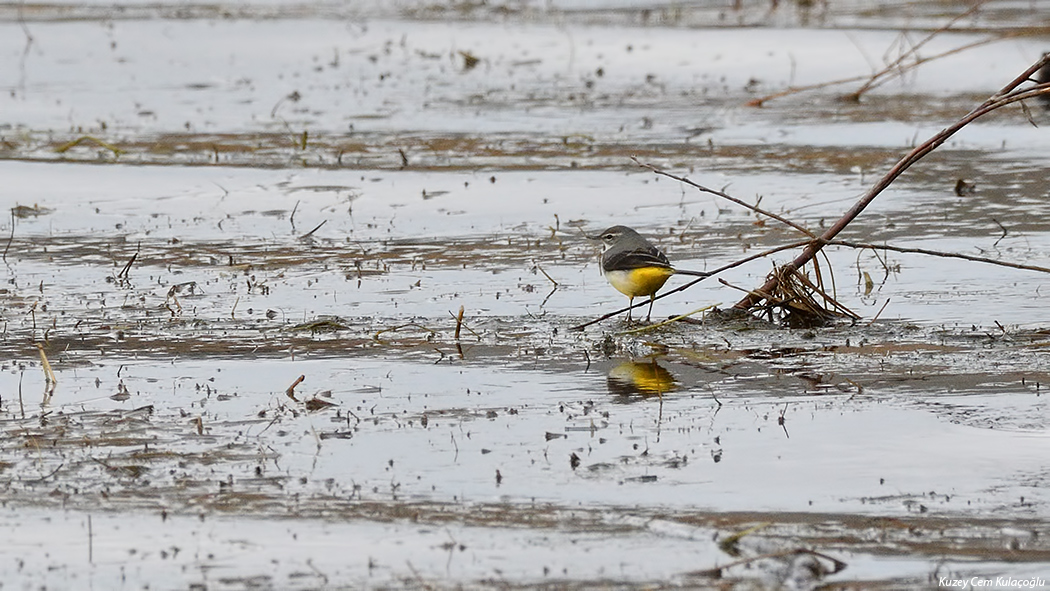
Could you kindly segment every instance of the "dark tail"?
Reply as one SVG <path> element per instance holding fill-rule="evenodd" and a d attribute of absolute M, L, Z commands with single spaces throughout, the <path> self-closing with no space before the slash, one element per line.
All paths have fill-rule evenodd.
<path fill-rule="evenodd" d="M 707 277 L 713 274 L 712 273 L 680 269 L 675 268 L 674 270 L 675 274 L 687 275 L 699 277 Z"/>

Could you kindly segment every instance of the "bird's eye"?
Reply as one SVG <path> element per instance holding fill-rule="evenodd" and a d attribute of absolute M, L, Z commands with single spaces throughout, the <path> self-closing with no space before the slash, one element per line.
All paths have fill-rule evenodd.
<path fill-rule="evenodd" d="M 609 241 L 614 239 L 614 235 L 610 233 L 609 233 L 602 236 L 602 240 Z"/>

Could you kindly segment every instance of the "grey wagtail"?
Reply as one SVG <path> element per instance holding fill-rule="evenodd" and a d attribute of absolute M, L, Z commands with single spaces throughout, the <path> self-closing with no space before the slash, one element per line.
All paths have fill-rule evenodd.
<path fill-rule="evenodd" d="M 619 225 L 608 228 L 598 235 L 586 237 L 595 240 L 601 240 L 603 247 L 600 261 L 603 273 L 611 285 L 629 298 L 632 306 L 634 298 L 647 295 L 650 299 L 647 322 L 650 318 L 655 295 L 671 275 L 677 274 L 706 277 L 711 273 L 677 269 L 673 267 L 663 252 L 631 228 Z M 627 322 L 631 321 L 631 312 L 629 308 Z"/>

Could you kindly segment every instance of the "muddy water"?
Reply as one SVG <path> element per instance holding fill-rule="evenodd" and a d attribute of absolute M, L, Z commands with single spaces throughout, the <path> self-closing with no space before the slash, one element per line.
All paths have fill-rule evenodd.
<path fill-rule="evenodd" d="M 993 3 L 924 46 L 926 55 L 1020 31 L 1018 35 L 928 63 L 851 104 L 837 100 L 857 82 L 745 106 L 747 101 L 793 87 L 867 74 L 966 7 L 943 3 L 882 7 L 833 2 L 831 6 L 626 8 L 621 3 L 295 5 L 276 2 L 225 6 L 37 5 L 1 9 L 0 198 L 5 207 L 0 374 L 0 556 L 0 580 L 14 588 L 280 589 L 521 587 L 622 588 L 936 587 L 940 579 L 1050 578 L 1048 366 L 1044 273 L 948 258 L 869 250 L 827 249 L 836 297 L 861 319 L 819 329 L 791 329 L 717 313 L 638 332 L 617 317 L 575 332 L 572 327 L 624 306 L 597 269 L 595 247 L 581 235 L 621 222 L 647 233 L 682 267 L 704 270 L 798 239 L 798 233 L 643 168 L 631 159 L 660 166 L 816 229 L 831 223 L 907 149 L 961 116 L 1028 66 L 1049 46 L 1042 4 Z M 853 241 L 930 249 L 1050 268 L 1047 113 L 1030 104 L 1034 128 L 1017 108 L 971 126 L 898 180 L 843 236 Z M 653 318 L 735 303 L 791 251 L 725 272 L 656 304 Z"/>

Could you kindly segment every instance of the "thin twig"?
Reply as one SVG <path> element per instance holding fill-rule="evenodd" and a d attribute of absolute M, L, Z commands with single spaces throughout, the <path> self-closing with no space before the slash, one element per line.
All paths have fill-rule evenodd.
<path fill-rule="evenodd" d="M 997 247 L 1000 242 L 1007 237 L 1008 233 L 1007 229 L 1004 225 L 994 218 L 991 220 L 999 227 L 1003 234 L 993 243 L 993 247 Z"/>
<path fill-rule="evenodd" d="M 882 84 L 895 70 L 897 78 L 908 70 L 912 69 L 928 61 L 958 52 L 968 48 L 986 44 L 994 40 L 984 40 L 968 44 L 929 58 L 916 58 L 912 64 L 902 65 L 904 61 L 915 56 L 922 47 L 939 35 L 949 30 L 959 21 L 972 15 L 981 9 L 988 0 L 980 0 L 967 10 L 952 19 L 945 25 L 931 32 L 924 38 L 903 53 L 881 70 L 870 76 L 869 80 L 856 91 L 846 96 L 847 100 L 859 100 L 860 96 L 869 90 Z"/>
<path fill-rule="evenodd" d="M 324 226 L 327 221 L 328 220 L 324 220 L 307 233 L 299 237 L 298 239 L 304 241 L 310 240 L 315 232 L 316 232 L 323 226 Z"/>
<path fill-rule="evenodd" d="M 637 328 L 624 331 L 617 333 L 617 336 L 621 336 L 651 331 L 658 328 L 678 321 L 701 312 L 704 312 L 716 308 L 718 304 L 713 304 L 679 315 L 671 317 L 666 320 L 653 324 L 644 326 Z"/>
<path fill-rule="evenodd" d="M 808 289 L 813 293 L 819 294 L 823 299 L 825 303 L 824 309 L 827 309 L 827 304 L 830 304 L 830 307 L 836 309 L 841 313 L 857 320 L 860 316 L 851 311 L 839 302 L 832 296 L 825 292 L 822 285 L 820 286 L 815 285 L 803 274 L 797 270 L 793 270 L 794 281 L 798 281 L 804 287 Z"/>
<path fill-rule="evenodd" d="M 947 258 L 954 258 L 1012 268 L 1046 273 L 1050 273 L 1050 268 L 1040 266 L 1017 263 L 977 256 L 919 248 L 901 247 L 889 245 L 858 243 L 850 241 L 832 240 L 827 244 L 858 249 L 885 250 L 902 253 L 919 254 Z"/>
<path fill-rule="evenodd" d="M 20 480 L 21 483 L 31 484 L 41 482 L 55 475 L 64 467 L 64 463 L 62 463 L 53 470 L 47 474 L 43 476 L 37 478 L 24 480 Z"/>
<path fill-rule="evenodd" d="M 783 90 L 748 101 L 745 105 L 753 107 L 762 107 L 766 102 L 803 92 L 858 82 L 864 82 L 861 87 L 842 98 L 856 102 L 866 92 L 894 78 L 891 74 L 897 77 L 926 63 L 973 48 L 1018 36 L 1021 33 L 1005 33 L 998 36 L 973 42 L 927 57 L 915 57 L 920 48 L 940 34 L 950 30 L 960 20 L 970 16 L 983 6 L 986 0 L 983 0 L 951 20 L 945 25 L 933 31 L 882 69 L 870 75 L 862 75 L 796 87 L 789 87 Z M 902 63 L 914 57 L 914 62 L 907 64 Z"/>
<path fill-rule="evenodd" d="M 552 278 L 543 268 L 538 265 L 540 264 L 535 264 L 536 268 L 552 283 L 555 288 L 559 287 L 559 283 Z"/>
<path fill-rule="evenodd" d="M 750 564 L 760 560 L 777 559 L 800 555 L 810 555 L 818 558 L 822 558 L 831 562 L 834 568 L 829 574 L 837 573 L 844 569 L 848 564 L 826 554 L 803 548 L 797 549 L 767 553 L 741 559 L 734 561 L 720 567 L 686 573 L 693 576 L 718 577 L 722 576 L 723 571 L 736 566 Z"/>
<path fill-rule="evenodd" d="M 426 331 L 432 335 L 436 334 L 436 331 L 420 324 L 413 322 L 407 323 L 392 327 L 379 330 L 373 336 L 374 340 L 379 340 L 380 335 L 387 332 L 398 331 L 404 328 L 414 327 Z"/>
<path fill-rule="evenodd" d="M 634 157 L 630 158 L 639 165 L 649 170 L 658 175 L 664 176 L 693 187 L 703 192 L 715 195 L 724 199 L 728 200 L 754 212 L 771 218 L 791 227 L 808 236 L 815 239 L 816 235 L 806 228 L 794 222 L 783 217 L 743 201 L 724 192 L 706 187 L 695 182 L 687 178 L 669 173 L 650 164 L 640 162 Z"/>
<path fill-rule="evenodd" d="M 981 40 L 970 43 L 926 57 L 917 57 L 914 62 L 902 67 L 897 74 L 898 78 L 909 70 L 917 68 L 925 63 L 978 47 L 1005 40 L 1017 36 L 1017 33 L 1005 33 L 998 37 Z M 843 99 L 849 101 L 859 101 L 862 94 L 884 84 L 894 78 L 888 76 L 888 70 L 896 66 L 896 62 L 884 70 L 872 76 L 870 81 L 857 90 L 844 96 Z"/>
<path fill-rule="evenodd" d="M 789 87 L 781 91 L 750 100 L 744 104 L 751 107 L 761 107 L 767 102 L 776 99 L 812 90 L 816 90 L 839 85 L 866 80 L 870 76 L 864 75 L 857 76 L 796 87 Z"/>
<path fill-rule="evenodd" d="M 116 156 L 127 153 L 126 151 L 114 145 L 93 136 L 85 135 L 56 147 L 54 150 L 57 153 L 62 154 L 81 143 L 90 142 L 108 150 Z"/>
<path fill-rule="evenodd" d="M 732 289 L 746 293 L 750 293 L 753 291 L 733 284 L 723 278 L 719 278 L 719 283 L 723 285 Z"/>
<path fill-rule="evenodd" d="M 890 301 L 889 297 L 873 318 L 868 322 L 867 326 L 870 327 L 879 317 L 888 305 Z"/>

